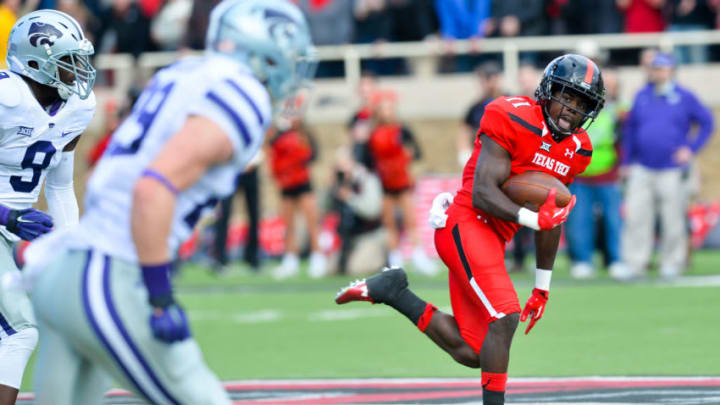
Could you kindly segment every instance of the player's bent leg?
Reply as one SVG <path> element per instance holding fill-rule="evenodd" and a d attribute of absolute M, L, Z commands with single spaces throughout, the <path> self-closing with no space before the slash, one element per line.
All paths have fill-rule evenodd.
<path fill-rule="evenodd" d="M 80 369 L 80 358 L 70 346 L 63 336 L 49 326 L 40 319 L 39 324 L 39 329 L 42 336 L 39 346 L 34 376 L 35 404 L 40 405 L 72 405 L 77 403 L 74 399 L 74 392 L 78 380 L 77 376 Z M 100 403 L 102 399 L 102 391 L 99 396 L 94 398 L 94 402 L 84 402 L 87 403 Z"/>
<path fill-rule="evenodd" d="M 100 403 L 105 394 L 112 386 L 112 380 L 110 376 L 100 365 L 84 359 L 79 364 L 76 379 L 76 383 L 73 390 L 73 404 L 91 404 Z"/>
<path fill-rule="evenodd" d="M 458 363 L 471 368 L 481 368 L 480 356 L 462 337 L 454 317 L 441 311 L 437 310 L 433 315 L 425 332 L 428 337 L 441 348 L 445 351 Z"/>
<path fill-rule="evenodd" d="M 0 405 L 10 405 L 14 404 L 21 385 L 23 374 L 28 361 L 38 342 L 38 330 L 32 326 L 18 331 L 14 334 L 4 337 L 0 343 L 0 385 Z"/>
<path fill-rule="evenodd" d="M 480 358 L 481 366 L 484 371 L 495 373 L 506 373 L 508 368 L 510 347 L 514 334 L 519 322 L 519 313 L 513 313 L 495 321 L 490 324 L 480 353 Z"/>

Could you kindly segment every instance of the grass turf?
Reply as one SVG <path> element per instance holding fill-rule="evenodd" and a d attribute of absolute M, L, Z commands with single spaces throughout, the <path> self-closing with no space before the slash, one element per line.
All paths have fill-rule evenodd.
<path fill-rule="evenodd" d="M 274 282 L 266 273 L 255 275 L 235 269 L 233 276 L 220 279 L 213 276 L 201 266 L 187 265 L 178 280 L 179 299 L 190 312 L 194 335 L 202 347 L 208 364 L 223 380 L 265 378 L 438 377 L 478 376 L 480 372 L 456 364 L 403 317 L 385 306 L 360 303 L 338 306 L 333 303 L 334 294 L 349 278 L 335 277 L 317 281 L 302 277 L 284 282 Z M 720 375 L 720 366 L 716 358 L 719 327 L 715 321 L 720 299 L 719 287 L 668 287 L 649 281 L 619 285 L 603 274 L 594 280 L 580 282 L 569 278 L 566 260 L 559 259 L 547 312 L 529 335 L 523 335 L 525 324 L 520 325 L 512 347 L 510 376 L 639 375 Z M 445 272 L 432 278 L 411 275 L 411 287 L 420 296 L 447 310 L 449 302 Z M 720 252 L 698 252 L 689 275 L 717 274 L 720 267 Z M 521 304 L 527 299 L 534 278 L 531 274 L 513 274 Z M 22 390 L 31 390 L 32 363 L 26 373 Z"/>

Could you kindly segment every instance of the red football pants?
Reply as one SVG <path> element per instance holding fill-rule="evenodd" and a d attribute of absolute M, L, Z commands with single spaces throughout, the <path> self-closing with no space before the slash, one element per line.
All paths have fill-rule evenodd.
<path fill-rule="evenodd" d="M 451 205 L 447 212 L 448 218 L 445 228 L 435 230 L 435 244 L 438 254 L 449 269 L 449 287 L 452 309 L 462 337 L 475 351 L 479 354 L 490 323 L 509 314 L 520 312 L 518 298 L 511 280 L 506 271 L 504 260 L 505 243 L 500 236 L 471 209 L 455 205 Z"/>

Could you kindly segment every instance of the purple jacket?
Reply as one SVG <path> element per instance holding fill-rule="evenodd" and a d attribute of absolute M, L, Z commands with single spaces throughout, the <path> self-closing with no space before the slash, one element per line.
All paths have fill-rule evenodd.
<path fill-rule="evenodd" d="M 713 118 L 711 112 L 688 90 L 673 83 L 673 89 L 664 95 L 655 95 L 653 84 L 649 84 L 637 93 L 636 98 L 625 125 L 623 135 L 623 164 L 637 163 L 652 169 L 675 168 L 681 166 L 672 159 L 675 151 L 683 146 L 689 146 L 695 154 L 706 144 L 713 130 Z M 696 131 L 690 131 L 693 124 L 699 125 Z"/>

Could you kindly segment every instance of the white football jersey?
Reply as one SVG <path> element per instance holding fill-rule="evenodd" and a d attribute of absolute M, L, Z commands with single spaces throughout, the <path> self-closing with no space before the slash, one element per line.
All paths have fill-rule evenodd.
<path fill-rule="evenodd" d="M 67 101 L 58 103 L 46 109 L 41 106 L 21 76 L 8 70 L 0 70 L 0 203 L 15 209 L 29 208 L 36 202 L 48 170 L 58 166 L 63 149 L 73 140 L 84 132 L 94 114 L 96 101 L 93 92 L 84 100 L 73 94 Z M 20 239 L 7 231 L 4 226 L 0 226 L 0 232 L 7 238 L 15 241 Z"/>
<path fill-rule="evenodd" d="M 213 209 L 219 200 L 232 194 L 235 188 L 235 180 L 262 145 L 266 129 L 271 120 L 271 102 L 265 88 L 252 74 L 248 67 L 232 59 L 222 56 L 207 56 L 182 60 L 158 72 L 140 96 L 131 114 L 113 134 L 111 142 L 90 179 L 85 200 L 85 211 L 78 227 L 73 230 L 73 240 L 81 239 L 83 246 L 90 246 L 121 259 L 136 261 L 137 257 L 131 234 L 131 215 L 134 184 L 172 136 L 180 130 L 189 116 L 196 115 L 208 118 L 223 128 L 232 142 L 234 153 L 230 162 L 212 168 L 189 188 L 180 192 L 177 197 L 171 230 L 167 244 L 170 254 L 174 255 L 180 244 L 191 235 L 193 228 L 204 211 Z"/>

